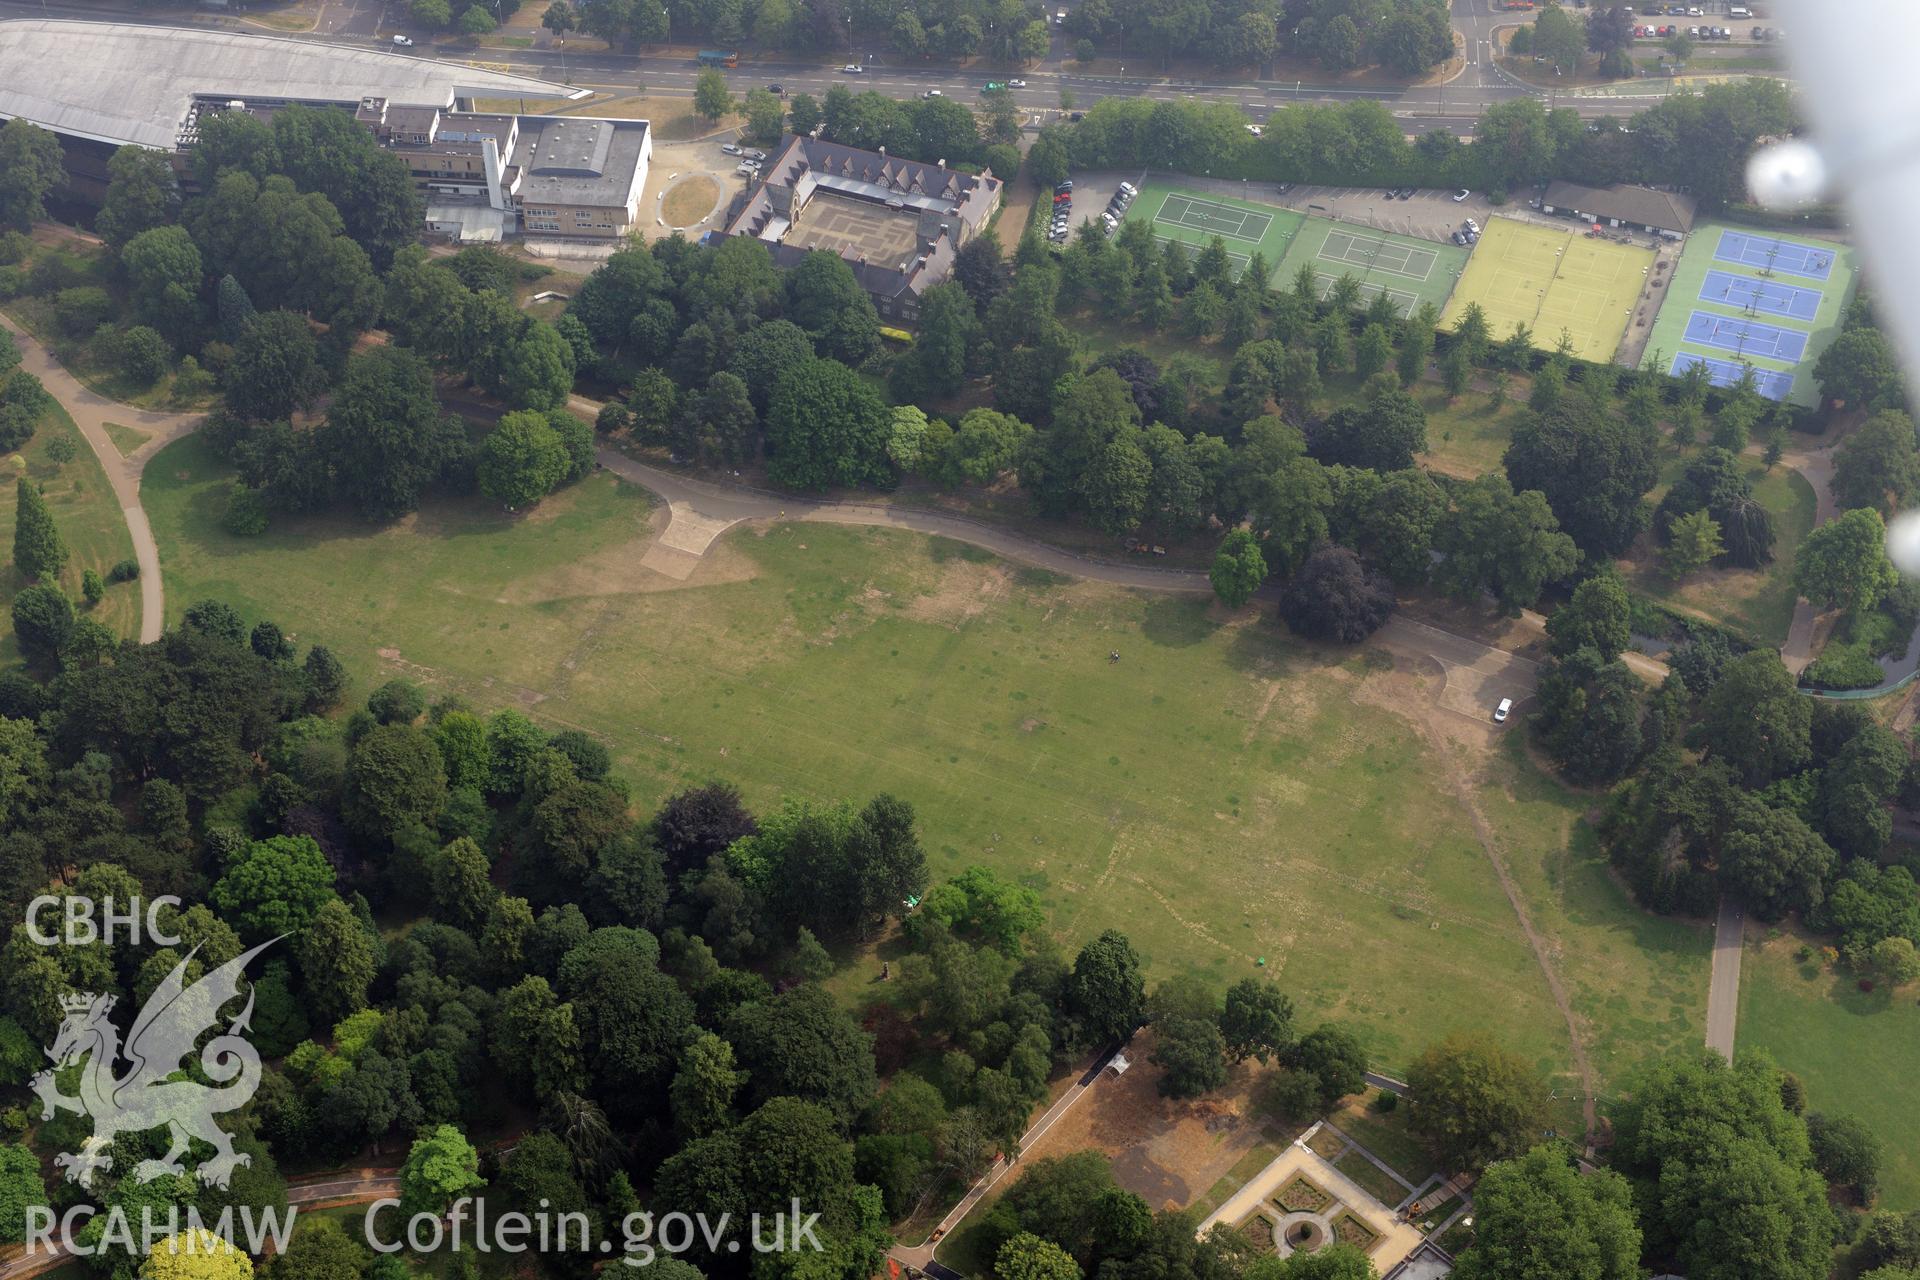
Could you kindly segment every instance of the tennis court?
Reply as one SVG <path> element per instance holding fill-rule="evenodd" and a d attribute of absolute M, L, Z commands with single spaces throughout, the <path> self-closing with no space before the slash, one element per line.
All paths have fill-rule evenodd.
<path fill-rule="evenodd" d="M 1707 272 L 1698 297 L 1704 301 L 1718 302 L 1742 309 L 1802 320 L 1814 320 L 1823 296 L 1820 291 L 1711 269 Z"/>
<path fill-rule="evenodd" d="M 1706 366 L 1709 371 L 1709 381 L 1716 386 L 1728 387 L 1738 385 L 1749 369 L 1753 370 L 1757 392 L 1767 398 L 1777 400 L 1785 399 L 1790 394 L 1794 381 L 1794 375 L 1773 370 L 1765 370 L 1748 364 L 1711 358 L 1688 352 L 1683 352 L 1673 356 L 1668 372 L 1679 377 L 1695 364 Z"/>
<path fill-rule="evenodd" d="M 1309 216 L 1296 234 L 1278 271 L 1280 287 L 1289 288 L 1303 266 L 1314 272 L 1320 297 L 1324 298 L 1343 275 L 1358 282 L 1363 307 L 1384 293 L 1402 316 L 1409 315 L 1423 303 L 1444 305 L 1468 259 L 1467 249 Z"/>
<path fill-rule="evenodd" d="M 1238 208 L 1210 199 L 1172 192 L 1155 215 L 1155 222 L 1193 229 L 1228 239 L 1257 245 L 1274 223 L 1271 215 L 1254 209 Z"/>
<path fill-rule="evenodd" d="M 1685 340 L 1695 345 L 1771 358 L 1796 364 L 1805 352 L 1806 334 L 1739 317 L 1720 316 L 1696 310 L 1691 314 L 1685 330 Z"/>
<path fill-rule="evenodd" d="M 1278 267 L 1304 218 L 1292 211 L 1219 196 L 1209 196 L 1151 181 L 1144 183 L 1124 220 L 1145 220 L 1157 242 L 1178 241 L 1196 255 L 1215 237 L 1225 242 L 1235 278 L 1244 272 L 1254 252 L 1262 254 L 1269 265 L 1269 287 L 1275 282 Z"/>
<path fill-rule="evenodd" d="M 1456 324 L 1469 303 L 1479 303 L 1496 339 L 1510 335 L 1516 323 L 1527 325 L 1537 349 L 1555 350 L 1564 329 L 1577 357 L 1601 363 L 1613 360 L 1654 258 L 1652 251 L 1568 231 L 1496 217 L 1490 219 L 1443 316 L 1443 324 Z"/>
<path fill-rule="evenodd" d="M 1845 310 L 1858 284 L 1853 250 L 1825 241 L 1785 234 L 1762 235 L 1717 223 L 1698 223 L 1667 281 L 1666 301 L 1654 319 L 1643 358 L 1644 367 L 1668 371 L 1703 363 L 1716 385 L 1731 385 L 1748 365 L 1757 372 L 1761 394 L 1807 407 L 1818 405 L 1819 391 L 1811 373 L 1813 364 L 1838 335 Z"/>
<path fill-rule="evenodd" d="M 1837 255 L 1833 249 L 1728 229 L 1723 231 L 1714 255 L 1717 260 L 1758 268 L 1768 272 L 1783 272 L 1811 279 L 1828 280 Z"/>

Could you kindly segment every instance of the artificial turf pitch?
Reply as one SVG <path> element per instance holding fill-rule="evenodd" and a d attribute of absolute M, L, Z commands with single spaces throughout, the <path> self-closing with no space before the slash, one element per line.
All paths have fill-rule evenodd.
<path fill-rule="evenodd" d="M 1519 322 L 1531 331 L 1536 348 L 1554 350 L 1564 329 L 1578 358 L 1601 362 L 1612 361 L 1655 256 L 1652 251 L 1566 231 L 1495 217 L 1490 219 L 1443 316 L 1443 324 L 1456 324 L 1469 302 L 1481 305 L 1495 339 L 1507 336 Z"/>

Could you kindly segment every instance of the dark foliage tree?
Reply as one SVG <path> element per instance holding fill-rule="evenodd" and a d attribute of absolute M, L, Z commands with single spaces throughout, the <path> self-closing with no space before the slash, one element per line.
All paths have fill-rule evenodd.
<path fill-rule="evenodd" d="M 1391 614 L 1395 599 L 1392 585 L 1386 576 L 1368 568 L 1352 550 L 1330 544 L 1313 552 L 1281 595 L 1280 616 L 1292 630 L 1309 638 L 1339 643 L 1357 643 L 1379 629 Z"/>

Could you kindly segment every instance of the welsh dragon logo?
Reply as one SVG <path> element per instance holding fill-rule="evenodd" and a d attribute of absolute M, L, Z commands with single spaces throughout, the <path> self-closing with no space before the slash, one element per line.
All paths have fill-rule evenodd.
<path fill-rule="evenodd" d="M 145 1003 L 122 1042 L 110 1018 L 116 997 L 83 992 L 63 997 L 64 1018 L 48 1056 L 56 1066 L 36 1074 L 31 1085 L 42 1100 L 44 1120 L 61 1107 L 93 1118 L 93 1132 L 78 1153 L 62 1153 L 54 1160 L 68 1179 L 90 1189 L 95 1171 L 113 1168 L 108 1148 L 116 1136 L 167 1127 L 171 1143 L 163 1158 L 140 1161 L 131 1174 L 137 1183 L 184 1171 L 179 1161 L 193 1138 L 215 1147 L 215 1156 L 197 1166 L 199 1180 L 225 1189 L 235 1168 L 251 1161 L 214 1122 L 213 1115 L 242 1107 L 253 1095 L 262 1076 L 259 1053 L 244 1037 L 253 1008 L 252 991 L 225 1033 L 210 1039 L 200 1051 L 199 1064 L 211 1086 L 183 1077 L 182 1064 L 204 1032 L 217 1027 L 221 1008 L 238 997 L 245 966 L 272 941 L 245 952 L 189 985 L 185 976 L 194 951 L 178 963 Z M 76 1098 L 60 1094 L 54 1072 L 84 1059 Z M 130 1066 L 124 1074 L 114 1074 L 122 1056 Z"/>

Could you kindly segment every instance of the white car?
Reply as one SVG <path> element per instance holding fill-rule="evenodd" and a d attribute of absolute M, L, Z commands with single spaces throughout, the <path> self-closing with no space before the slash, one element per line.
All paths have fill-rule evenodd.
<path fill-rule="evenodd" d="M 1464 229 L 1470 233 L 1474 234 L 1478 234 L 1482 229 L 1475 219 L 1469 218 L 1465 220 Z"/>
<path fill-rule="evenodd" d="M 846 64 L 841 69 L 842 74 L 856 75 L 863 74 L 863 67 L 858 64 Z"/>
<path fill-rule="evenodd" d="M 1452 197 L 1453 202 L 1463 202 L 1469 198 L 1471 194 L 1470 189 L 1459 189 Z"/>
<path fill-rule="evenodd" d="M 1247 124 L 1244 127 L 1249 134 L 1257 138 L 1263 136 L 1263 130 L 1261 126 L 1253 124 Z"/>
<path fill-rule="evenodd" d="M 1513 707 L 1513 701 L 1509 698 L 1502 698 L 1492 716 L 1495 723 L 1503 723 L 1507 720 Z"/>
<path fill-rule="evenodd" d="M 738 145 L 731 143 L 722 143 L 720 149 L 726 154 L 732 156 L 738 156 L 743 154 L 743 149 Z"/>
<path fill-rule="evenodd" d="M 392 42 L 395 46 L 412 48 L 415 42 L 409 37 L 399 34 L 392 36 Z"/>
<path fill-rule="evenodd" d="M 936 89 L 929 89 L 923 93 L 923 99 L 932 99 L 944 97 L 943 91 Z"/>
<path fill-rule="evenodd" d="M 748 148 L 743 151 L 744 156 L 749 160 L 757 164 L 763 162 L 767 159 L 766 153 L 757 149 Z"/>
<path fill-rule="evenodd" d="M 1027 87 L 1027 83 L 1024 79 L 1014 78 L 1006 82 L 1009 88 L 1019 88 L 1023 89 Z"/>
<path fill-rule="evenodd" d="M 743 162 L 736 167 L 736 173 L 750 177 L 757 177 L 760 171 L 759 166 L 749 162 Z"/>

